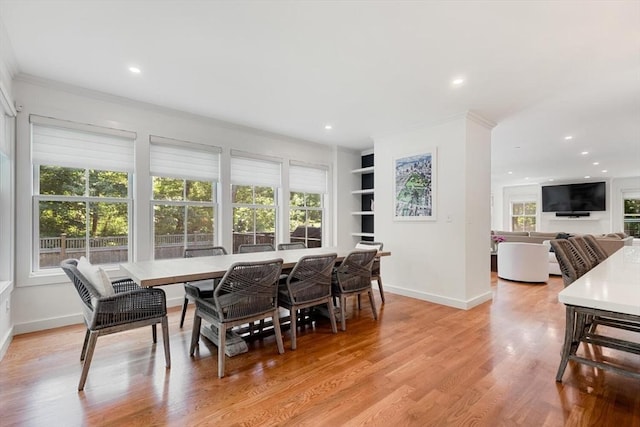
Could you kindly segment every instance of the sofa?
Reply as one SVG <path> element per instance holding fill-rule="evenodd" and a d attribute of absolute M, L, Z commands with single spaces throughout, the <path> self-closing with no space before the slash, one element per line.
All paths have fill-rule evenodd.
<path fill-rule="evenodd" d="M 503 242 L 512 242 L 535 243 L 547 246 L 549 251 L 551 247 L 549 241 L 557 238 L 559 234 L 563 234 L 567 235 L 570 233 L 548 232 L 520 232 L 498 231 L 491 231 L 491 242 L 494 242 L 494 236 L 502 236 Z M 593 235 L 608 256 L 612 254 L 624 246 L 631 246 L 633 243 L 633 236 L 628 236 L 624 233 L 611 233 L 602 235 Z M 561 271 L 554 252 L 548 252 L 548 274 L 553 275 L 561 275 Z"/>

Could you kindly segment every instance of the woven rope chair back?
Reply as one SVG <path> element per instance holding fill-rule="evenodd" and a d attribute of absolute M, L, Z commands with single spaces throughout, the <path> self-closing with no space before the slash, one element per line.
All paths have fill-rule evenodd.
<path fill-rule="evenodd" d="M 293 242 L 291 243 L 284 243 L 278 244 L 278 250 L 284 250 L 301 249 L 305 249 L 308 247 L 302 242 Z"/>
<path fill-rule="evenodd" d="M 238 249 L 238 253 L 248 253 L 263 252 L 276 251 L 272 244 L 264 243 L 266 244 L 243 244 L 239 245 Z"/>
<path fill-rule="evenodd" d="M 308 256 L 303 257 L 298 261 L 289 275 L 286 283 L 291 300 L 296 304 L 300 304 L 331 296 L 331 277 L 337 254 L 333 254 Z"/>
<path fill-rule="evenodd" d="M 374 260 L 377 253 L 377 248 L 370 250 L 358 250 L 350 252 L 345 258 L 336 270 L 336 277 L 338 285 L 342 292 L 350 292 L 365 289 L 371 287 L 371 273 Z"/>
<path fill-rule="evenodd" d="M 260 262 L 247 262 L 235 263 L 229 268 L 220 282 L 216 287 L 214 293 L 214 299 L 218 315 L 222 320 L 227 321 L 244 318 L 274 310 L 277 305 L 278 282 L 282 268 L 283 259 L 274 259 Z"/>
<path fill-rule="evenodd" d="M 184 251 L 184 258 L 200 257 L 205 256 L 213 256 L 226 255 L 227 253 L 224 247 L 220 246 L 214 246 L 210 247 L 198 247 L 186 248 Z"/>
<path fill-rule="evenodd" d="M 584 235 L 583 237 L 586 243 L 590 248 L 593 252 L 599 261 L 601 262 L 608 258 L 607 254 L 601 246 L 593 235 Z"/>
<path fill-rule="evenodd" d="M 568 239 L 582 252 L 583 257 L 587 261 L 591 268 L 599 264 L 599 260 L 597 255 L 591 248 L 587 243 L 585 239 L 581 236 L 573 236 Z"/>
<path fill-rule="evenodd" d="M 572 242 L 567 239 L 556 239 L 549 241 L 554 250 L 561 271 L 564 284 L 565 287 L 572 283 L 584 274 L 590 269 L 589 264 L 584 259 L 581 252 Z"/>

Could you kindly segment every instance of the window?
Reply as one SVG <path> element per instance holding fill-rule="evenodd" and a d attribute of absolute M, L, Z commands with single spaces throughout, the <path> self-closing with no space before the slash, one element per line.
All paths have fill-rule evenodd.
<path fill-rule="evenodd" d="M 536 213 L 537 209 L 536 202 L 530 201 L 525 201 L 521 202 L 511 202 L 511 231 L 535 231 L 536 227 Z"/>
<path fill-rule="evenodd" d="M 231 166 L 232 199 L 233 215 L 233 253 L 236 253 L 240 244 L 271 243 L 275 248 L 276 243 L 277 221 L 277 191 L 280 186 L 280 163 L 243 157 L 231 157 Z"/>
<path fill-rule="evenodd" d="M 220 148 L 150 136 L 150 167 L 153 189 L 153 217 L 154 259 L 161 259 L 182 257 L 186 247 L 203 246 L 213 246 L 217 243 L 216 232 L 216 188 L 219 177 Z"/>
<path fill-rule="evenodd" d="M 323 200 L 327 190 L 327 173 L 325 169 L 293 165 L 290 168 L 290 204 L 289 229 L 291 242 L 303 242 L 308 247 L 322 247 L 322 232 L 324 208 Z"/>
<path fill-rule="evenodd" d="M 131 218 L 131 184 L 133 168 L 133 144 L 135 133 L 67 122 L 31 115 L 34 185 L 34 228 L 35 232 L 33 270 L 57 267 L 63 259 L 85 256 L 94 264 L 111 264 L 127 261 L 130 252 Z"/>
<path fill-rule="evenodd" d="M 623 193 L 624 213 L 623 223 L 624 227 L 624 232 L 628 235 L 632 236 L 635 238 L 640 238 L 640 193 Z"/>

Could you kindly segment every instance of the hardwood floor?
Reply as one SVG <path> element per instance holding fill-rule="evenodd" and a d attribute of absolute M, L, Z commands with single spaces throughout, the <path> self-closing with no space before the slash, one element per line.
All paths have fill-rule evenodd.
<path fill-rule="evenodd" d="M 250 352 L 227 360 L 225 378 L 217 379 L 216 347 L 203 339 L 194 358 L 187 356 L 194 308 L 190 307 L 184 329 L 179 329 L 180 308 L 171 309 L 170 319 L 172 368 L 166 371 L 161 341 L 152 345 L 150 327 L 99 338 L 84 392 L 76 391 L 81 369 L 79 357 L 85 330 L 81 325 L 16 336 L 0 366 L 0 426 L 61 426 L 238 425 L 335 426 L 339 425 L 406 426 L 640 426 L 640 381 L 570 362 L 561 384 L 554 381 L 564 332 L 564 306 L 556 300 L 563 281 L 555 277 L 546 285 L 530 285 L 499 280 L 493 272 L 494 300 L 468 311 L 459 310 L 387 293 L 387 303 L 379 307 L 379 320 L 374 322 L 365 297 L 359 312 L 352 303 L 346 331 L 332 335 L 328 319 L 299 330 L 297 351 L 291 351 L 288 332 L 284 332 L 286 353 L 278 355 L 273 336 L 249 344 Z M 604 350 L 599 355 L 640 370 L 640 356 Z"/>

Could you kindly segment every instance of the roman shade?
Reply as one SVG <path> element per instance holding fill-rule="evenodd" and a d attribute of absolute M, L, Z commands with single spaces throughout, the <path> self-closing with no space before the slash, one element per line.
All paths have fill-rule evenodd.
<path fill-rule="evenodd" d="M 151 135 L 150 138 L 150 171 L 152 176 L 158 176 L 185 179 L 212 181 L 219 181 L 220 166 L 220 155 L 221 149 L 218 147 L 175 140 Z"/>
<path fill-rule="evenodd" d="M 289 169 L 289 183 L 291 191 L 326 194 L 327 192 L 327 173 L 326 169 L 305 166 L 291 165 Z"/>

